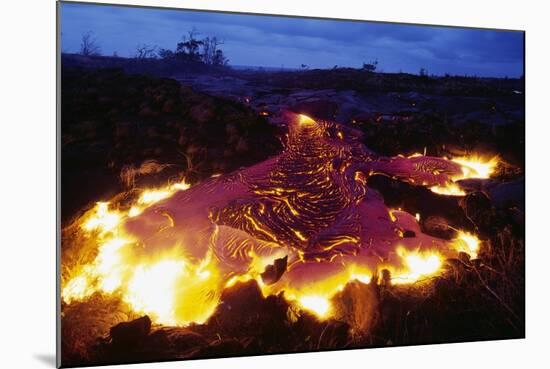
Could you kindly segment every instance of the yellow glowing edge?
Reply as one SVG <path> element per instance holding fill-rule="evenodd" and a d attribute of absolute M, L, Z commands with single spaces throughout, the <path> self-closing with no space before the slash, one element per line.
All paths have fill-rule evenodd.
<path fill-rule="evenodd" d="M 299 123 L 303 125 L 313 124 L 316 123 L 315 120 L 314 120 L 308 116 L 303 114 L 299 114 Z"/>
<path fill-rule="evenodd" d="M 435 193 L 443 195 L 452 196 L 463 196 L 467 195 L 465 191 L 461 189 L 459 185 L 453 182 L 451 182 L 443 186 L 434 186 L 430 187 L 430 190 Z"/>
<path fill-rule="evenodd" d="M 476 178 L 485 179 L 489 178 L 494 172 L 499 161 L 498 155 L 488 160 L 484 159 L 477 155 L 473 155 L 471 156 L 452 158 L 451 160 L 461 165 L 463 172 L 463 177 L 458 179 Z"/>
<path fill-rule="evenodd" d="M 130 217 L 138 215 L 148 206 L 169 196 L 178 190 L 186 190 L 190 186 L 183 182 L 161 189 L 144 191 L 138 201 L 127 213 L 110 210 L 108 201 L 97 203 L 92 215 L 82 223 L 85 230 L 98 229 L 109 234 L 99 234 L 99 255 L 93 263 L 67 282 L 62 291 L 62 297 L 67 302 L 85 298 L 97 290 L 109 293 L 121 287 L 123 276 L 120 269 L 122 248 L 131 242 L 118 234 L 120 222 L 126 216 Z M 152 262 L 135 266 L 134 271 L 128 276 L 124 286 L 123 296 L 135 311 L 141 311 L 152 314 L 157 322 L 165 324 L 176 324 L 181 323 L 173 312 L 175 295 L 171 292 L 179 278 L 189 272 L 184 259 L 174 255 L 167 258 L 158 258 Z M 318 281 L 319 290 L 307 292 L 298 297 L 291 297 L 299 306 L 314 313 L 320 318 L 325 318 L 332 313 L 330 298 L 352 280 L 358 280 L 363 283 L 371 283 L 372 275 L 369 271 L 348 269 L 345 275 L 340 276 L 336 282 L 332 282 Z M 392 282 L 397 284 L 404 283 L 413 283 L 422 277 L 434 275 L 440 271 L 443 257 L 434 251 L 421 252 L 408 251 L 401 247 L 397 251 L 405 266 L 403 271 L 392 271 Z M 453 245 L 457 251 L 463 251 L 475 257 L 479 248 L 479 241 L 476 236 L 466 232 L 460 232 Z M 215 283 L 216 270 L 209 267 L 209 258 L 193 271 L 194 283 Z M 260 285 L 262 292 L 267 291 L 266 287 L 258 277 L 257 272 L 236 276 L 226 282 L 225 287 L 229 287 L 240 281 L 256 279 Z M 259 270 L 272 260 L 267 261 L 260 258 L 253 258 L 252 267 Z M 155 291 L 168 291 L 162 299 L 158 297 Z M 394 210 L 389 210 L 389 216 L 395 221 Z M 215 305 L 205 308 L 210 312 L 214 311 Z M 195 322 L 202 321 L 207 318 L 195 318 Z M 159 279 L 162 273 L 162 281 L 154 282 Z M 419 214 L 415 217 L 419 220 Z"/>
<path fill-rule="evenodd" d="M 321 318 L 326 317 L 331 310 L 330 302 L 328 298 L 322 296 L 312 295 L 308 295 L 304 296 L 301 296 L 298 300 L 299 305 L 306 310 L 310 311 L 314 313 Z"/>

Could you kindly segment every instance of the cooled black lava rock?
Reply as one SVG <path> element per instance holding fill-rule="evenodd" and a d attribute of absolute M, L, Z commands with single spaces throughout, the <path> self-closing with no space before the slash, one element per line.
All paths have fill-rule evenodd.
<path fill-rule="evenodd" d="M 420 223 L 422 231 L 432 236 L 444 239 L 450 240 L 456 235 L 456 231 L 451 227 L 446 219 L 442 217 L 436 216 L 428 216 L 421 219 Z"/>
<path fill-rule="evenodd" d="M 271 284 L 275 283 L 279 280 L 286 270 L 287 266 L 288 255 L 282 258 L 276 259 L 272 265 L 267 265 L 263 273 L 261 273 L 262 281 L 267 284 Z"/>
<path fill-rule="evenodd" d="M 150 332 L 151 328 L 151 319 L 146 315 L 140 318 L 127 322 L 123 322 L 113 326 L 110 330 L 110 336 L 113 346 L 131 347 L 136 345 L 145 339 Z"/>
<path fill-rule="evenodd" d="M 476 191 L 468 194 L 460 201 L 460 205 L 463 210 L 465 215 L 476 225 L 480 232 L 484 233 L 488 233 L 496 224 L 495 210 L 489 197 L 484 193 L 480 191 Z"/>
<path fill-rule="evenodd" d="M 263 343 L 274 343 L 289 334 L 289 328 L 287 322 L 287 318 L 288 304 L 282 295 L 271 295 L 267 297 L 263 297 L 262 293 L 256 281 L 252 280 L 247 282 L 239 283 L 224 290 L 221 297 L 221 302 L 213 316 L 209 320 L 209 326 L 217 332 L 232 337 L 253 336 L 257 336 L 262 338 Z"/>

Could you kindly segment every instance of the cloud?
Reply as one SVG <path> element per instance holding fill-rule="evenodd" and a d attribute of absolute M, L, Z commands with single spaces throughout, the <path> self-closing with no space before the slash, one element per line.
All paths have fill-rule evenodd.
<path fill-rule="evenodd" d="M 492 76 L 520 76 L 523 72 L 523 33 L 517 32 L 353 21 L 327 20 L 304 18 L 181 10 L 175 10 L 63 3 L 61 9 L 62 50 L 74 53 L 78 50 L 82 34 L 90 30 L 94 32 L 105 54 L 133 55 L 137 44 L 146 43 L 172 49 L 187 31 L 194 27 L 204 36 L 214 35 L 225 41 L 223 48 L 234 65 L 251 65 L 296 67 L 303 63 L 315 67 L 330 67 L 334 65 L 358 67 L 364 62 L 377 58 L 385 71 L 399 71 L 416 72 L 422 67 L 433 73 L 473 74 Z"/>

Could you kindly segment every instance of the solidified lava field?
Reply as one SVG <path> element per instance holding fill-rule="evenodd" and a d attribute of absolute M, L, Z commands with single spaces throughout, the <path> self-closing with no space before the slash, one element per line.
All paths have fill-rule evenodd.
<path fill-rule="evenodd" d="M 64 366 L 185 359 L 524 337 L 524 145 L 520 134 L 524 125 L 516 111 L 499 111 L 503 123 L 490 126 L 471 118 L 503 106 L 521 106 L 499 83 L 488 81 L 480 89 L 478 81 L 442 81 L 438 88 L 422 85 L 423 95 L 408 95 L 415 107 L 405 111 L 402 97 L 380 89 L 371 99 L 381 108 L 367 113 L 356 110 L 369 95 L 354 96 L 322 86 L 307 86 L 308 75 L 298 81 L 286 75 L 273 85 L 269 74 L 230 76 L 246 81 L 232 84 L 198 75 L 189 85 L 172 79 L 128 75 L 119 70 L 63 70 L 62 189 L 70 194 L 62 205 L 64 224 L 62 239 L 62 351 Z M 433 97 L 449 84 L 470 98 L 470 110 L 459 114 L 470 115 L 468 123 L 444 123 L 437 110 L 450 110 L 446 97 Z M 92 185 L 82 182 L 92 174 L 98 180 Z M 392 77 L 388 76 L 384 88 L 391 89 Z M 340 70 L 333 77 L 337 86 Z"/>

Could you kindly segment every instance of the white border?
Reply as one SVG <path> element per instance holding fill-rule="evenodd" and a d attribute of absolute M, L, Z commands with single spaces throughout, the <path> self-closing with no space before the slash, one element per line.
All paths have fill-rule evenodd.
<path fill-rule="evenodd" d="M 527 339 L 523 340 L 439 345 L 241 358 L 136 365 L 135 368 L 208 368 L 223 367 L 248 368 L 313 367 L 318 368 L 351 367 L 454 368 L 477 367 L 516 368 L 548 360 L 545 354 L 548 346 L 548 282 L 549 253 L 546 209 L 549 179 L 547 165 L 549 132 L 547 95 L 550 84 L 547 11 L 537 2 L 494 0 L 464 0 L 451 2 L 420 0 L 400 0 L 371 2 L 348 0 L 327 1 L 281 0 L 262 2 L 255 0 L 121 1 L 111 0 L 115 3 L 296 15 L 496 28 L 523 29 L 527 31 L 527 222 Z M 2 53 L 0 93 L 2 98 L 2 141 L 0 145 L 2 164 L 0 215 L 2 227 L 1 247 L 0 344 L 0 367 L 53 367 L 55 348 L 55 113 L 55 4 L 53 0 L 20 0 L 3 4 L 0 26 Z"/>

